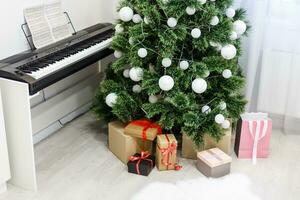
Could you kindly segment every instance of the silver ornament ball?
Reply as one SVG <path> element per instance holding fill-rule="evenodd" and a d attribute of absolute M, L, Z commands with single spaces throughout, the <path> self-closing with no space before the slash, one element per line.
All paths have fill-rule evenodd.
<path fill-rule="evenodd" d="M 195 28 L 193 29 L 192 29 L 191 33 L 192 37 L 196 39 L 200 37 L 201 35 L 201 30 L 199 28 Z"/>
<path fill-rule="evenodd" d="M 180 65 L 180 69 L 185 70 L 189 68 L 189 62 L 187 61 L 181 61 L 179 65 Z"/>
<path fill-rule="evenodd" d="M 139 67 L 134 67 L 130 69 L 129 73 L 130 79 L 136 82 L 141 81 L 143 78 L 143 69 Z"/>
<path fill-rule="evenodd" d="M 177 23 L 177 20 L 174 18 L 172 17 L 168 19 L 167 22 L 168 26 L 172 28 L 176 27 Z"/>
<path fill-rule="evenodd" d="M 171 90 L 174 86 L 174 80 L 171 76 L 167 75 L 162 76 L 159 80 L 159 87 L 162 89 L 160 90 L 167 91 Z"/>
<path fill-rule="evenodd" d="M 116 104 L 117 100 L 118 97 L 116 93 L 111 93 L 107 95 L 105 100 L 107 105 L 110 107 L 112 107 Z"/>
<path fill-rule="evenodd" d="M 227 69 L 226 69 L 222 72 L 222 76 L 226 79 L 228 79 L 232 77 L 232 73 L 231 70 Z"/>
<path fill-rule="evenodd" d="M 144 48 L 140 48 L 138 51 L 138 56 L 142 58 L 145 58 L 146 57 L 148 53 L 146 49 Z"/>
<path fill-rule="evenodd" d="M 237 52 L 237 51 L 236 47 L 230 44 L 228 45 L 224 45 L 226 46 L 222 47 L 221 52 L 222 57 L 228 60 L 232 59 L 236 56 Z"/>
<path fill-rule="evenodd" d="M 194 92 L 199 94 L 204 93 L 207 89 L 207 83 L 204 79 L 200 78 L 196 78 L 192 83 L 192 88 Z"/>
<path fill-rule="evenodd" d="M 173 61 L 169 58 L 163 58 L 162 63 L 163 67 L 165 67 L 166 68 L 171 66 L 172 62 Z"/>

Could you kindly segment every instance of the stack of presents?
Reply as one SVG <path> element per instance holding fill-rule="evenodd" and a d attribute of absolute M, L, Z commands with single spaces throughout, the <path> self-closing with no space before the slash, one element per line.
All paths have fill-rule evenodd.
<path fill-rule="evenodd" d="M 257 158 L 264 158 L 268 157 L 270 140 L 272 129 L 272 122 L 266 113 L 247 113 L 242 115 L 237 124 L 235 137 L 233 137 L 232 128 L 225 130 L 224 136 L 220 141 L 216 141 L 208 135 L 205 135 L 203 144 L 200 149 L 195 146 L 192 140 L 186 134 L 182 134 L 182 141 L 181 158 L 197 160 L 196 166 L 199 171 L 206 176 L 215 178 L 223 176 L 230 173 L 231 161 L 232 144 L 234 144 L 234 151 L 239 159 L 252 159 L 253 163 L 256 163 Z M 126 125 L 118 121 L 109 123 L 109 150 L 121 161 L 128 166 L 128 172 L 140 175 L 148 176 L 154 167 L 156 166 L 159 171 L 168 170 L 179 170 L 183 167 L 177 163 L 177 156 L 178 142 L 173 134 L 163 134 L 160 126 L 148 120 L 136 120 Z"/>

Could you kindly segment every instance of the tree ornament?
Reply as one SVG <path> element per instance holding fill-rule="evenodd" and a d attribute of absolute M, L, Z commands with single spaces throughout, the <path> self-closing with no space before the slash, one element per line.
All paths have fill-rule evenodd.
<path fill-rule="evenodd" d="M 130 77 L 129 74 L 130 70 L 129 69 L 125 69 L 123 72 L 123 76 L 126 78 L 129 78 Z"/>
<path fill-rule="evenodd" d="M 221 110 L 225 110 L 227 108 L 227 104 L 223 101 L 221 101 L 219 105 L 219 107 Z"/>
<path fill-rule="evenodd" d="M 233 18 L 235 16 L 236 12 L 234 8 L 231 7 L 227 9 L 226 12 L 226 16 L 229 18 Z"/>
<path fill-rule="evenodd" d="M 209 77 L 210 73 L 210 71 L 209 70 L 205 70 L 203 77 L 205 78 Z"/>
<path fill-rule="evenodd" d="M 180 69 L 185 70 L 189 68 L 189 62 L 187 61 L 181 61 L 180 64 Z"/>
<path fill-rule="evenodd" d="M 192 29 L 191 33 L 192 37 L 196 39 L 200 37 L 201 35 L 201 30 L 199 28 L 195 28 L 193 29 Z"/>
<path fill-rule="evenodd" d="M 144 21 L 146 25 L 147 23 L 147 26 L 150 22 L 149 18 L 148 17 L 144 17 Z"/>
<path fill-rule="evenodd" d="M 193 7 L 188 6 L 186 9 L 186 13 L 189 15 L 194 15 L 196 11 L 197 10 Z"/>
<path fill-rule="evenodd" d="M 206 0 L 196 0 L 202 5 L 206 3 Z"/>
<path fill-rule="evenodd" d="M 123 26 L 121 24 L 117 24 L 115 27 L 116 34 L 117 33 L 122 33 L 124 30 Z"/>
<path fill-rule="evenodd" d="M 119 13 L 119 17 L 122 21 L 127 22 L 128 22 L 133 18 L 133 14 L 134 14 L 132 9 L 129 7 L 124 7 L 120 9 Z"/>
<path fill-rule="evenodd" d="M 160 90 L 167 91 L 171 90 L 174 86 L 174 80 L 171 76 L 167 75 L 162 76 L 159 80 L 159 87 L 162 89 Z"/>
<path fill-rule="evenodd" d="M 177 20 L 174 18 L 172 17 L 168 19 L 167 22 L 168 26 L 172 28 L 176 27 L 177 23 Z"/>
<path fill-rule="evenodd" d="M 171 66 L 172 62 L 173 61 L 169 58 L 163 58 L 162 63 L 163 67 L 167 68 Z"/>
<path fill-rule="evenodd" d="M 201 110 L 203 112 L 201 113 L 208 114 L 211 112 L 211 108 L 207 105 L 203 106 Z"/>
<path fill-rule="evenodd" d="M 232 31 L 230 36 L 230 40 L 236 40 L 238 38 L 238 34 L 234 31 Z"/>
<path fill-rule="evenodd" d="M 123 54 L 121 51 L 116 50 L 114 53 L 115 58 L 121 58 Z"/>
<path fill-rule="evenodd" d="M 224 116 L 221 114 L 217 114 L 215 117 L 215 122 L 219 124 L 222 124 L 225 120 Z"/>
<path fill-rule="evenodd" d="M 232 59 L 236 56 L 237 52 L 237 50 L 234 45 L 228 44 L 230 45 L 224 45 L 226 46 L 222 47 L 221 51 L 221 55 L 224 56 L 222 57 L 228 60 Z"/>
<path fill-rule="evenodd" d="M 135 93 L 140 93 L 142 89 L 140 85 L 137 84 L 133 86 L 132 91 Z"/>
<path fill-rule="evenodd" d="M 138 56 L 142 58 L 145 58 L 146 57 L 148 53 L 146 49 L 144 48 L 140 48 L 138 51 Z"/>
<path fill-rule="evenodd" d="M 244 34 L 247 28 L 247 26 L 245 22 L 241 20 L 236 20 L 233 24 L 233 30 L 239 35 L 240 35 Z"/>
<path fill-rule="evenodd" d="M 222 72 L 222 76 L 226 79 L 228 79 L 232 77 L 232 73 L 231 70 L 227 69 L 226 69 Z"/>
<path fill-rule="evenodd" d="M 193 91 L 199 94 L 200 94 L 206 91 L 207 89 L 207 83 L 204 79 L 200 78 L 196 78 L 192 83 L 192 87 Z"/>
<path fill-rule="evenodd" d="M 132 21 L 135 23 L 140 23 L 142 20 L 141 16 L 138 14 L 134 14 L 132 18 Z"/>
<path fill-rule="evenodd" d="M 224 121 L 221 125 L 223 129 L 229 129 L 231 124 L 230 125 L 230 121 L 228 120 L 224 120 Z"/>
<path fill-rule="evenodd" d="M 117 100 L 118 97 L 116 93 L 111 93 L 107 95 L 105 100 L 107 105 L 110 107 L 112 107 L 116 104 Z"/>
<path fill-rule="evenodd" d="M 134 40 L 133 37 L 130 37 L 129 40 L 129 44 L 132 45 L 134 44 Z"/>
<path fill-rule="evenodd" d="M 153 103 L 157 103 L 158 99 L 159 98 L 155 95 L 150 95 L 148 99 L 150 103 L 155 104 Z"/>
<path fill-rule="evenodd" d="M 143 78 L 143 69 L 139 67 L 134 67 L 132 68 L 131 68 L 129 73 L 130 79 L 136 82 L 141 81 Z"/>
<path fill-rule="evenodd" d="M 215 26 L 219 24 L 219 18 L 216 16 L 215 16 L 211 19 L 210 24 L 210 25 Z"/>

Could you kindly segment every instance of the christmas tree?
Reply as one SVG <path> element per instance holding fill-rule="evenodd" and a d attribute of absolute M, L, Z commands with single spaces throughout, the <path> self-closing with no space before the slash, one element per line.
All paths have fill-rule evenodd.
<path fill-rule="evenodd" d="M 118 9 L 119 19 L 115 27 L 115 36 L 113 37 L 112 48 L 117 59 L 107 71 L 106 80 L 102 82 L 96 95 L 94 109 L 97 116 L 108 121 L 116 119 L 126 122 L 137 119 L 148 118 L 160 124 L 165 131 L 175 133 L 187 133 L 198 146 L 202 143 L 204 134 L 208 134 L 218 141 L 223 135 L 223 131 L 231 126 L 230 119 L 236 120 L 243 111 L 246 101 L 241 93 L 244 83 L 244 78 L 238 64 L 238 58 L 241 54 L 241 37 L 246 34 L 247 30 L 245 19 L 245 11 L 241 9 L 236 10 L 232 8 L 232 0 L 122 0 Z"/>

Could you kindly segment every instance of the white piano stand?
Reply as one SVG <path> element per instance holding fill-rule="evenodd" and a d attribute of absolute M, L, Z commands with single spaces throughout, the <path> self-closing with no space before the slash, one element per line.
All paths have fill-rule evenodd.
<path fill-rule="evenodd" d="M 37 185 L 35 161 L 33 136 L 42 124 L 48 119 L 55 115 L 59 117 L 63 117 L 62 108 L 69 107 L 76 104 L 76 106 L 80 100 L 83 104 L 89 97 L 89 103 L 94 94 L 95 90 L 98 86 L 100 81 L 99 74 L 95 74 L 86 81 L 82 81 L 82 88 L 76 86 L 58 95 L 38 106 L 31 109 L 28 85 L 24 83 L 1 78 L 0 79 L 0 85 L 3 96 L 4 114 L 6 127 L 8 147 L 9 152 L 12 178 L 11 178 L 10 183 L 25 189 L 32 190 L 37 190 Z M 105 67 L 107 67 L 100 63 L 103 61 L 99 62 L 99 71 Z M 71 92 L 77 92 L 73 97 Z M 109 56 L 108 60 L 113 60 Z"/>
<path fill-rule="evenodd" d="M 1 89 L 0 92 L 0 194 L 6 191 L 6 183 L 10 178 L 11 177 L 9 165 L 8 153 L 6 139 L 6 134 L 4 122 L 2 106 Z"/>

